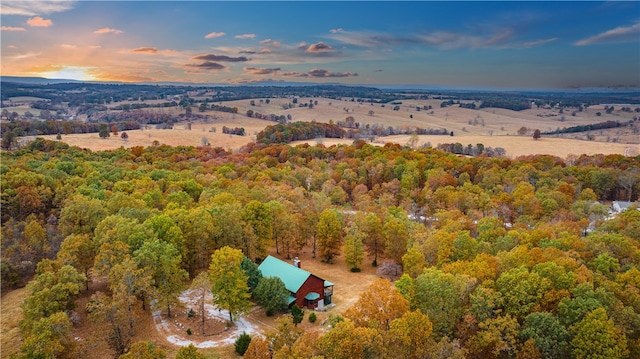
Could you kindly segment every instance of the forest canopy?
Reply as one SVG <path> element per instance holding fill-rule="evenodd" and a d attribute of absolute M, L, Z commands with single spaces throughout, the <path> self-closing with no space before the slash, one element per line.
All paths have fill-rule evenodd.
<path fill-rule="evenodd" d="M 569 159 L 544 155 L 515 158 L 464 157 L 430 148 L 416 150 L 391 144 L 379 148 L 357 140 L 353 145 L 256 146 L 236 154 L 210 147 L 171 147 L 163 145 L 95 152 L 39 138 L 20 150 L 2 153 L 1 187 L 2 251 L 1 265 L 3 290 L 27 284 L 30 295 L 24 304 L 22 357 L 38 354 L 34 342 L 49 341 L 57 354 L 73 352 L 68 340 L 73 324 L 65 314 L 74 307 L 74 299 L 90 280 L 106 276 L 111 292 L 93 295 L 86 309 L 109 329 L 136 332 L 135 314 L 154 303 L 169 317 L 185 280 L 220 267 L 210 260 L 215 253 L 227 253 L 228 263 L 262 260 L 270 249 L 287 258 L 305 250 L 330 263 L 347 245 L 352 268 L 390 262 L 400 265 L 399 275 L 377 281 L 327 334 L 286 336 L 291 342 L 273 349 L 334 357 L 433 357 L 443 350 L 457 357 L 588 357 L 628 358 L 640 356 L 640 211 L 633 207 L 619 214 L 610 214 L 610 200 L 637 201 L 640 191 L 640 157 L 585 155 Z M 108 338 L 115 354 L 138 347 Z M 283 344 L 277 333 L 249 344 L 248 353 L 253 353 L 260 340 Z M 240 283 L 238 295 L 226 300 L 248 297 L 249 284 Z M 366 255 L 353 255 L 358 240 Z M 232 303 L 239 314 L 245 310 L 246 303 Z M 243 282 L 248 277 L 239 272 L 232 280 Z M 284 319 L 281 328 L 295 328 Z M 338 228 L 328 237 L 326 228 Z"/>

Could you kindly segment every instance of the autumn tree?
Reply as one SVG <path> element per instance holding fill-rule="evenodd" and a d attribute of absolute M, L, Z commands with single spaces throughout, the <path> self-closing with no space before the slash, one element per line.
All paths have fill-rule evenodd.
<path fill-rule="evenodd" d="M 365 234 L 365 241 L 364 239 L 365 248 L 369 256 L 374 256 L 373 264 L 374 268 L 378 263 L 378 257 L 384 253 L 385 244 L 384 246 L 383 224 L 380 218 L 375 213 L 369 213 L 359 220 L 359 226 Z"/>
<path fill-rule="evenodd" d="M 273 232 L 273 219 L 269 207 L 265 204 L 255 200 L 253 200 L 245 205 L 242 215 L 243 220 L 247 223 L 255 236 L 254 240 L 248 243 L 244 247 L 246 256 L 253 259 L 260 258 L 264 258 L 266 255 L 267 249 L 272 240 Z"/>
<path fill-rule="evenodd" d="M 385 245 L 385 255 L 393 260 L 398 264 L 402 264 L 402 257 L 407 251 L 408 234 L 406 222 L 396 217 L 390 217 L 385 223 L 383 229 Z"/>
<path fill-rule="evenodd" d="M 259 336 L 255 336 L 251 341 L 244 355 L 244 359 L 271 359 L 272 357 L 268 341 Z"/>
<path fill-rule="evenodd" d="M 93 267 L 96 250 L 89 236 L 85 234 L 80 234 L 78 235 L 70 235 L 62 242 L 61 247 L 57 254 L 57 259 L 61 265 L 72 265 L 78 272 L 84 273 L 86 280 L 85 285 L 87 291 L 89 288 L 89 270 Z"/>
<path fill-rule="evenodd" d="M 206 359 L 206 356 L 198 351 L 196 347 L 192 344 L 187 345 L 189 346 L 183 346 L 179 349 L 175 358 L 176 359 Z"/>
<path fill-rule="evenodd" d="M 403 316 L 392 321 L 389 331 L 385 338 L 385 346 L 386 352 L 385 357 L 392 358 L 407 358 L 416 359 L 429 357 L 429 349 L 434 343 L 432 336 L 432 325 L 427 315 L 423 314 L 420 310 L 404 312 Z"/>
<path fill-rule="evenodd" d="M 340 249 L 342 242 L 342 223 L 335 210 L 327 209 L 322 211 L 319 217 L 319 220 L 316 226 L 316 232 L 320 254 L 324 261 L 328 263 L 332 263 L 334 257 L 340 253 Z"/>
<path fill-rule="evenodd" d="M 363 244 L 364 234 L 358 227 L 354 222 L 347 229 L 347 234 L 345 238 L 344 253 L 345 251 L 345 260 L 347 264 L 352 272 L 360 272 L 360 267 L 364 258 L 364 251 Z"/>
<path fill-rule="evenodd" d="M 157 347 L 155 343 L 148 341 L 140 341 L 132 344 L 130 350 L 125 354 L 120 356 L 119 359 L 162 359 L 166 358 L 166 352 L 163 350 Z"/>
<path fill-rule="evenodd" d="M 291 315 L 285 315 L 276 320 L 277 325 L 275 331 L 268 334 L 267 339 L 269 345 L 273 352 L 277 352 L 284 347 L 291 347 L 302 334 L 304 332 L 293 323 L 293 319 Z"/>
<path fill-rule="evenodd" d="M 469 339 L 467 345 L 473 357 L 514 357 L 518 349 L 518 335 L 520 327 L 517 320 L 513 317 L 508 315 L 489 319 L 479 324 L 479 331 Z"/>
<path fill-rule="evenodd" d="M 213 285 L 211 289 L 215 304 L 222 309 L 228 310 L 230 323 L 233 323 L 233 318 L 238 315 L 247 311 L 250 306 L 249 298 L 250 298 L 249 288 L 247 284 L 247 276 L 240 266 L 244 257 L 242 251 L 226 246 L 215 251 L 212 255 L 211 262 L 209 269 L 209 275 Z"/>
<path fill-rule="evenodd" d="M 349 319 L 358 327 L 369 327 L 381 330 L 388 331 L 393 320 L 402 316 L 405 312 L 409 310 L 409 303 L 392 284 L 392 283 L 385 279 L 377 279 L 361 294 L 356 303 L 345 311 L 344 317 Z"/>
<path fill-rule="evenodd" d="M 321 338 L 321 347 L 326 357 L 338 359 L 363 358 L 375 358 L 380 356 L 383 350 L 383 343 L 382 336 L 376 328 L 356 326 L 350 319 L 339 323 Z"/>

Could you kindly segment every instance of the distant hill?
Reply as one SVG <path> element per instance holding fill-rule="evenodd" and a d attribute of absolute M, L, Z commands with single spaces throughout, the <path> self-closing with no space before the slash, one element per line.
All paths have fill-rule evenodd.
<path fill-rule="evenodd" d="M 64 83 L 79 83 L 83 81 L 67 79 L 49 79 L 41 77 L 28 77 L 6 76 L 0 76 L 0 82 L 9 82 L 26 84 L 41 85 L 53 84 Z"/>

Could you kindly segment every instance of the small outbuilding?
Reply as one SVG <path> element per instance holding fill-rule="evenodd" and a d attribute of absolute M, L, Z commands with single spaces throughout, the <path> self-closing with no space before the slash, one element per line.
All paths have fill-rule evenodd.
<path fill-rule="evenodd" d="M 311 273 L 300 268 L 302 263 L 296 258 L 293 265 L 272 256 L 269 256 L 258 266 L 262 273 L 263 277 L 278 277 L 283 281 L 290 294 L 288 303 L 290 307 L 295 303 L 301 308 L 316 309 L 321 309 L 326 305 L 331 304 L 331 298 L 333 294 L 333 283 L 325 280 Z"/>

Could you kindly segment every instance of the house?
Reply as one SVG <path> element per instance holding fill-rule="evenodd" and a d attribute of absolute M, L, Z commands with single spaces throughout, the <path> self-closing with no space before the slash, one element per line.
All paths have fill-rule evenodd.
<path fill-rule="evenodd" d="M 295 302 L 300 308 L 321 309 L 326 305 L 331 304 L 331 299 L 333 292 L 333 283 L 325 280 L 315 275 L 300 268 L 301 262 L 296 258 L 293 265 L 272 256 L 268 256 L 259 266 L 264 278 L 272 276 L 278 277 L 284 282 L 285 286 L 290 293 L 288 304 L 291 307 Z"/>
<path fill-rule="evenodd" d="M 635 204 L 634 202 L 622 201 L 613 201 L 612 206 L 613 213 L 620 213 L 626 210 L 630 207 Z"/>

